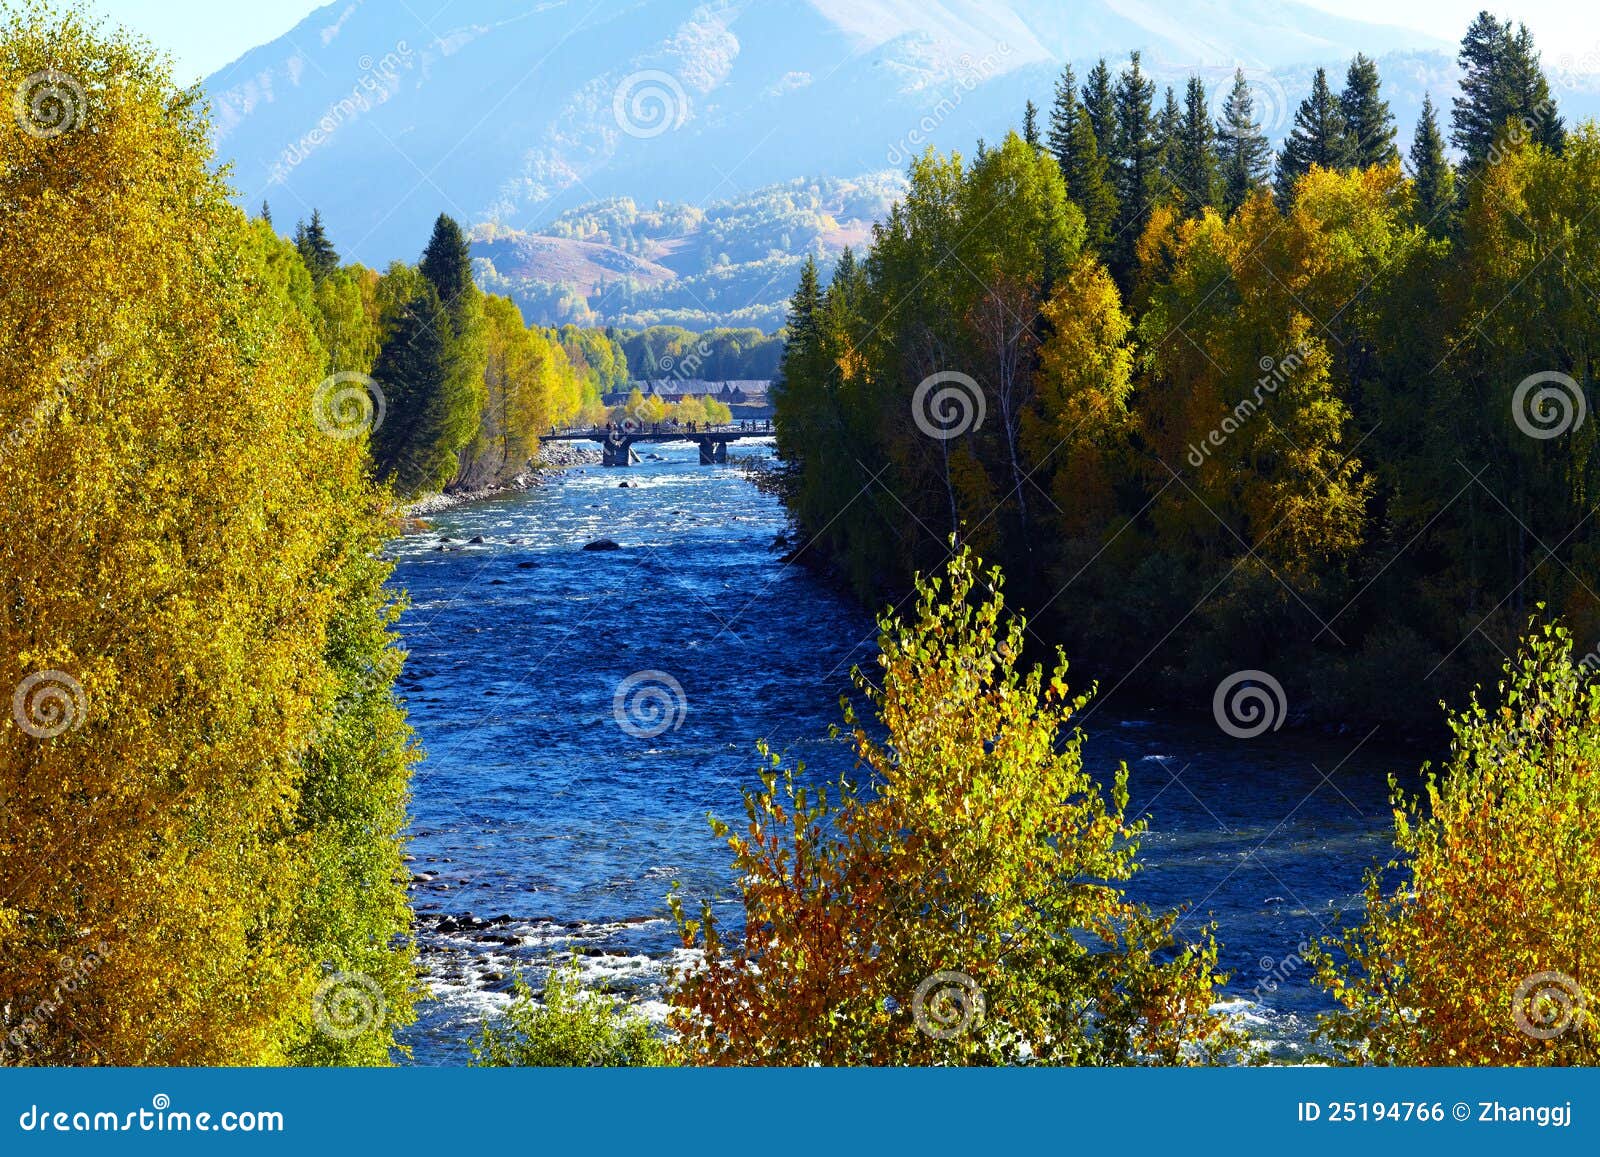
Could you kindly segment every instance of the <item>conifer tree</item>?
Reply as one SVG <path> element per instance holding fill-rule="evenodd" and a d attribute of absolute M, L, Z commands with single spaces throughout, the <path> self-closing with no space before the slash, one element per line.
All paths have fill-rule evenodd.
<path fill-rule="evenodd" d="M 1025 104 L 1022 135 L 1025 142 L 1037 148 L 1041 146 L 1041 137 L 1038 122 L 1038 109 L 1030 98 Z"/>
<path fill-rule="evenodd" d="M 1399 157 L 1395 143 L 1396 129 L 1388 104 L 1381 96 L 1379 75 L 1376 63 L 1359 52 L 1348 68 L 1345 87 L 1340 96 L 1339 103 L 1347 138 L 1346 163 L 1362 168 L 1390 164 Z"/>
<path fill-rule="evenodd" d="M 440 214 L 436 220 L 432 234 L 419 263 L 418 269 L 432 284 L 441 302 L 452 311 L 473 288 L 470 253 L 467 241 L 458 223 L 446 214 Z"/>
<path fill-rule="evenodd" d="M 1067 165 L 1062 170 L 1069 198 L 1078 205 L 1085 218 L 1085 246 L 1097 254 L 1104 254 L 1110 242 L 1118 214 L 1118 200 L 1113 186 L 1107 158 L 1098 149 L 1095 135 L 1086 107 L 1081 104 L 1076 106 Z"/>
<path fill-rule="evenodd" d="M 1163 108 L 1156 121 L 1157 160 L 1158 182 L 1161 200 L 1171 203 L 1182 203 L 1182 192 L 1175 180 L 1174 167 L 1178 155 L 1183 113 L 1172 87 L 1166 86 Z"/>
<path fill-rule="evenodd" d="M 1161 144 L 1157 135 L 1158 126 L 1153 113 L 1154 83 L 1142 73 L 1140 52 L 1131 52 L 1129 67 L 1120 74 L 1115 91 L 1116 187 L 1119 210 L 1112 257 L 1113 267 L 1124 274 L 1132 267 L 1134 248 L 1161 194 L 1160 161 Z"/>
<path fill-rule="evenodd" d="M 1518 138 L 1559 150 L 1565 132 L 1526 26 L 1515 31 L 1484 10 L 1475 18 L 1463 40 L 1457 57 L 1463 73 L 1459 95 L 1453 101 L 1451 142 L 1463 152 L 1463 169 L 1471 173 L 1482 166 L 1508 131 L 1508 121 Z"/>
<path fill-rule="evenodd" d="M 266 223 L 269 227 L 273 224 L 270 207 L 267 201 L 264 198 L 261 205 L 260 219 Z"/>
<path fill-rule="evenodd" d="M 1207 97 L 1203 81 L 1197 76 L 1191 76 L 1187 84 L 1182 122 L 1178 130 L 1176 145 L 1169 163 L 1173 172 L 1173 182 L 1182 198 L 1186 212 L 1196 216 L 1203 208 L 1217 204 L 1218 160 L 1215 143 L 1216 137 L 1207 106 Z"/>
<path fill-rule="evenodd" d="M 456 448 L 449 437 L 455 426 L 449 394 L 453 376 L 449 372 L 451 329 L 449 317 L 432 283 L 424 278 L 392 319 L 372 374 L 384 394 L 387 417 L 371 439 L 376 474 L 405 496 L 436 490 L 444 485 L 454 473 Z"/>
<path fill-rule="evenodd" d="M 1072 139 L 1079 105 L 1075 72 L 1069 62 L 1063 69 L 1055 84 L 1053 98 L 1047 125 L 1045 139 L 1048 147 L 1057 160 L 1064 175 L 1071 170 Z"/>
<path fill-rule="evenodd" d="M 1236 211 L 1265 180 L 1271 160 L 1271 148 L 1255 118 L 1254 101 L 1242 68 L 1236 70 L 1233 86 L 1224 104 L 1223 115 L 1217 126 L 1217 144 L 1222 208 L 1227 215 Z"/>
<path fill-rule="evenodd" d="M 321 220 L 319 210 L 314 208 L 309 226 L 303 223 L 297 224 L 294 242 L 313 280 L 318 282 L 339 268 L 340 259 L 326 232 Z"/>
<path fill-rule="evenodd" d="M 1114 170 L 1120 162 L 1120 156 L 1117 150 L 1116 123 L 1116 105 L 1113 78 L 1106 61 L 1102 56 L 1090 71 L 1081 92 L 1082 104 L 1087 114 L 1099 151 Z"/>
<path fill-rule="evenodd" d="M 1445 154 L 1444 142 L 1430 94 L 1426 94 L 1409 154 L 1417 201 L 1416 210 L 1418 219 L 1433 234 L 1442 235 L 1448 226 L 1447 211 L 1455 199 L 1454 173 Z"/>
<path fill-rule="evenodd" d="M 1328 85 L 1325 69 L 1319 67 L 1314 74 L 1311 92 L 1300 104 L 1295 114 L 1293 126 L 1278 157 L 1276 183 L 1280 202 L 1287 205 L 1293 196 L 1295 183 L 1315 165 L 1325 169 L 1346 168 L 1349 162 L 1348 144 L 1342 112 Z"/>

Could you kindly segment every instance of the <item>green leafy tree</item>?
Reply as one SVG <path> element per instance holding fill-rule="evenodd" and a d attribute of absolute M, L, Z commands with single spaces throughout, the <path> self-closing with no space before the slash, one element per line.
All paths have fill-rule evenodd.
<path fill-rule="evenodd" d="M 475 1065 L 490 1067 L 653 1067 L 668 1064 L 666 1045 L 646 1018 L 608 994 L 583 988 L 577 963 L 551 968 L 539 999 L 521 974 L 514 977 L 512 1001 L 504 1012 L 484 1024 L 472 1050 Z"/>
<path fill-rule="evenodd" d="M 845 715 L 871 791 L 844 782 L 836 795 L 806 788 L 801 769 L 783 769 L 775 756 L 746 800 L 746 821 L 738 832 L 714 822 L 731 849 L 744 912 L 743 932 L 730 939 L 710 904 L 693 920 L 672 897 L 686 946 L 703 950 L 705 966 L 688 974 L 673 995 L 673 1017 L 687 1060 L 712 1064 L 1183 1064 L 1205 1059 L 1230 1042 L 1222 1019 L 1209 1010 L 1219 978 L 1208 933 L 1190 945 L 1174 939 L 1179 912 L 1152 912 L 1126 898 L 1122 885 L 1134 871 L 1144 824 L 1127 816 L 1126 768 L 1105 788 L 1085 773 L 1071 717 L 1088 703 L 1064 686 L 1065 664 L 1019 670 L 1025 626 L 1005 616 L 1000 577 L 963 549 L 940 578 L 918 583 L 915 619 L 880 618 L 881 684 L 858 679 L 878 718 L 872 729 Z"/>

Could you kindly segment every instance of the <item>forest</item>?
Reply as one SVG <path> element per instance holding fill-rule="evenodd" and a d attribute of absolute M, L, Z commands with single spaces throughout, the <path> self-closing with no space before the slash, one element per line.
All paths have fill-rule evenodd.
<path fill-rule="evenodd" d="M 1059 643 L 1103 684 L 1203 711 L 1220 679 L 1241 667 L 1272 671 L 1301 719 L 1428 726 L 1473 686 L 1492 677 L 1536 617 L 1562 620 L 1587 652 L 1600 635 L 1600 598 L 1594 594 L 1596 423 L 1585 420 L 1595 365 L 1600 131 L 1564 123 L 1528 31 L 1482 13 L 1461 41 L 1462 90 L 1443 111 L 1429 102 L 1407 138 L 1399 138 L 1372 61 L 1357 55 L 1341 81 L 1319 72 L 1276 156 L 1261 132 L 1242 71 L 1214 115 L 1202 81 L 1158 95 L 1135 52 L 1116 76 L 1103 59 L 1080 81 L 1069 66 L 1043 113 L 1029 102 L 1020 130 L 965 157 L 928 153 L 911 164 L 908 191 L 860 254 L 846 254 L 825 287 L 808 267 L 792 299 L 777 404 L 788 507 L 815 547 L 863 596 L 896 598 L 946 557 L 952 533 L 1003 566 L 1040 639 Z"/>
<path fill-rule="evenodd" d="M 864 254 L 845 253 L 828 284 L 805 262 L 780 350 L 759 333 L 528 327 L 514 302 L 475 285 L 466 231 L 441 213 L 414 264 L 346 265 L 316 211 L 283 237 L 266 207 L 248 217 L 212 153 L 204 103 L 143 40 L 40 4 L 0 32 L 0 91 L 48 91 L 0 126 L 0 684 L 13 694 L 0 736 L 0 1065 L 379 1065 L 406 1060 L 405 1033 L 426 1001 L 408 856 L 418 743 L 396 683 L 404 666 L 394 548 L 417 496 L 515 477 L 549 425 L 608 417 L 602 398 L 641 372 L 702 357 L 722 371 L 778 356 L 778 486 L 799 530 L 877 608 L 875 643 L 829 736 L 853 770 L 824 782 L 762 740 L 737 775 L 744 816 L 709 821 L 729 894 L 696 896 L 661 872 L 661 921 L 686 955 L 664 994 L 664 1027 L 552 960 L 540 993 L 516 974 L 501 1012 L 477 1026 L 480 1065 L 1192 1065 L 1270 1060 L 1228 1010 L 1216 928 L 1133 896 L 1152 822 L 1131 804 L 1127 762 L 1100 773 L 1085 760 L 1084 715 L 1127 683 L 1208 698 L 1220 675 L 1251 664 L 1277 672 L 1297 704 L 1332 719 L 1445 720 L 1444 761 L 1417 789 L 1392 783 L 1393 851 L 1306 960 L 1327 1003 L 1310 1060 L 1352 1065 L 1594 1065 L 1600 694 L 1586 642 L 1595 635 L 1591 356 L 1600 130 L 1563 124 L 1528 33 L 1483 14 L 1461 44 L 1465 81 L 1447 120 L 1427 109 L 1402 159 L 1375 69 L 1358 55 L 1337 94 L 1321 77 L 1276 158 L 1259 132 L 1242 74 L 1215 124 L 1198 81 L 1158 103 L 1139 66 L 1063 75 L 1047 114 L 972 157 L 924 155 Z M 541 610 L 602 589 L 546 591 Z M 652 501 L 605 481 L 611 500 Z"/>

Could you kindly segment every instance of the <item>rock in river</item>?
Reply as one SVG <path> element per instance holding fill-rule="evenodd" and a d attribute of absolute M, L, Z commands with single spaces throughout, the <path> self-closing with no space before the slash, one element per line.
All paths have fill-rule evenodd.
<path fill-rule="evenodd" d="M 619 544 L 612 540 L 608 539 L 598 539 L 585 544 L 582 549 L 588 551 L 613 551 L 622 549 Z"/>

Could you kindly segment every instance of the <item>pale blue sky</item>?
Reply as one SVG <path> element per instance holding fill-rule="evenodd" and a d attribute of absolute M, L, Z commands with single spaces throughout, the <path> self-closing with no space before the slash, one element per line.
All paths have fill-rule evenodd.
<path fill-rule="evenodd" d="M 180 80 L 196 79 L 214 72 L 252 47 L 279 36 L 323 4 L 308 0 L 235 0 L 219 9 L 218 0 L 89 0 L 92 8 L 149 38 L 176 58 Z M 1513 3 L 1473 0 L 1305 0 L 1316 7 L 1350 17 L 1411 27 L 1454 42 L 1482 6 L 1530 24 L 1548 67 L 1555 68 L 1564 57 L 1600 59 L 1600 23 L 1591 0 L 1517 0 Z M 413 0 L 430 18 L 433 11 L 442 11 L 447 24 L 451 0 Z"/>

